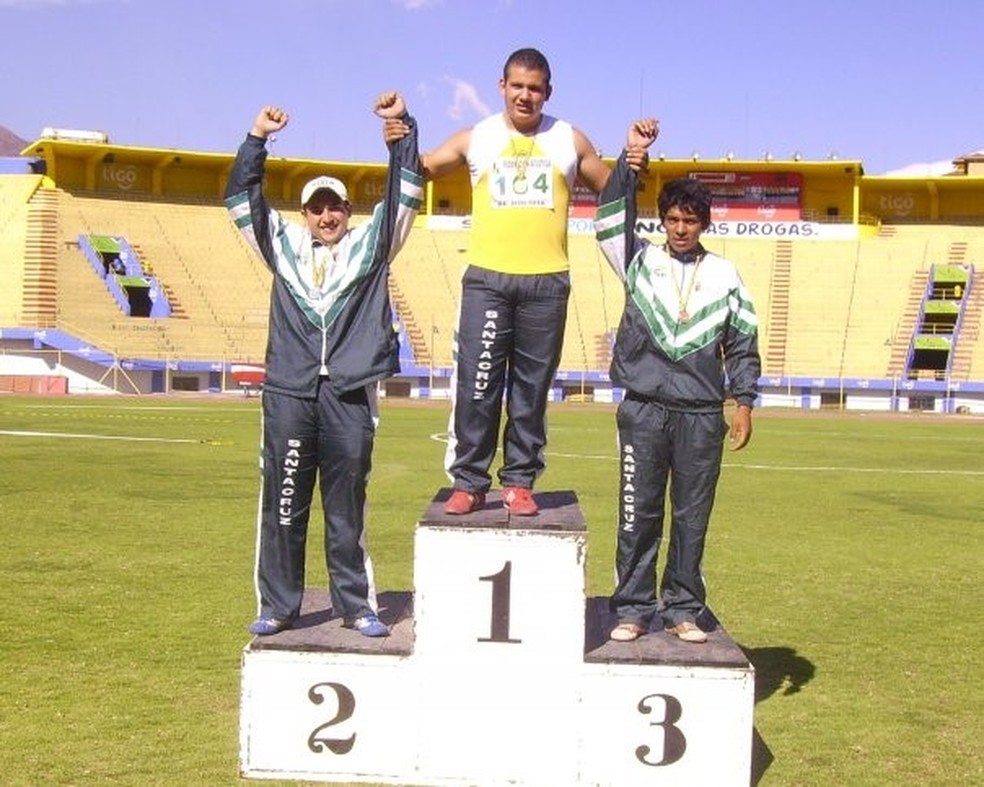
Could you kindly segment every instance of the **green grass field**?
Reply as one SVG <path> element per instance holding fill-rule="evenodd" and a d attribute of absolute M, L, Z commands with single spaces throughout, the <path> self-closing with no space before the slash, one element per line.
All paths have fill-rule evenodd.
<path fill-rule="evenodd" d="M 0 553 L 3 635 L 0 644 L 0 780 L 5 784 L 235 784 L 238 780 L 239 659 L 255 607 L 253 584 L 259 400 L 232 398 L 28 398 L 0 397 L 0 518 L 7 543 Z M 984 419 L 757 411 L 752 443 L 743 453 L 727 453 L 705 560 L 711 607 L 757 668 L 755 778 L 762 785 L 968 784 L 984 782 L 981 663 L 984 478 Z M 441 469 L 447 405 L 388 401 L 383 406 L 370 493 L 370 539 L 379 590 L 411 589 L 413 525 L 445 478 Z M 589 525 L 588 594 L 607 595 L 612 589 L 616 471 L 613 409 L 598 405 L 557 405 L 550 410 L 549 467 L 538 488 L 576 490 Z M 309 540 L 308 585 L 325 583 L 317 516 Z"/>

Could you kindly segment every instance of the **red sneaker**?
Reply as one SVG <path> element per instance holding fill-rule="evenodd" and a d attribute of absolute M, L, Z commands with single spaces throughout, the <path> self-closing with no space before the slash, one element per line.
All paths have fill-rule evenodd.
<path fill-rule="evenodd" d="M 444 504 L 444 513 L 454 515 L 466 515 L 482 508 L 485 502 L 485 494 L 480 492 L 471 493 L 460 489 L 455 489 L 450 497 Z"/>
<path fill-rule="evenodd" d="M 531 516 L 538 513 L 538 507 L 533 498 L 531 489 L 522 487 L 504 487 L 502 497 L 504 505 L 511 513 L 520 516 Z"/>

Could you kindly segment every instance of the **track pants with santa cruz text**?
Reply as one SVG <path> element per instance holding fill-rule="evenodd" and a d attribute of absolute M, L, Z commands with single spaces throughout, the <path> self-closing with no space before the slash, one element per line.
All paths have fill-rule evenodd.
<path fill-rule="evenodd" d="M 546 444 L 546 404 L 561 355 L 570 289 L 569 273 L 520 275 L 500 273 L 469 265 L 463 276 L 452 391 L 453 401 L 445 466 L 456 488 L 472 492 L 486 492 L 492 483 L 489 469 L 496 453 L 503 397 L 505 397 L 506 422 L 503 434 L 503 464 L 497 475 L 502 485 L 531 488 L 544 468 L 543 450 Z"/>
<path fill-rule="evenodd" d="M 693 413 L 670 410 L 657 403 L 640 399 L 629 393 L 617 411 L 620 463 L 616 565 L 617 585 L 611 602 L 620 622 L 633 622 L 647 627 L 659 609 L 665 625 L 672 626 L 688 620 L 693 622 L 706 604 L 706 591 L 701 569 L 705 539 L 720 471 L 723 443 L 727 428 L 722 412 Z M 671 527 L 667 557 L 660 585 L 661 605 L 656 598 L 656 563 L 663 532 L 666 490 L 670 488 Z"/>
<path fill-rule="evenodd" d="M 260 494 L 258 518 L 256 582 L 260 616 L 291 620 L 299 614 L 304 588 L 307 531 L 315 483 L 319 484 L 325 519 L 324 549 L 333 613 L 349 620 L 377 609 L 371 561 L 365 548 L 364 517 L 374 435 L 375 389 L 362 388 L 337 396 L 323 380 L 314 399 L 301 398 L 264 390 L 262 406 L 263 413 Z"/>

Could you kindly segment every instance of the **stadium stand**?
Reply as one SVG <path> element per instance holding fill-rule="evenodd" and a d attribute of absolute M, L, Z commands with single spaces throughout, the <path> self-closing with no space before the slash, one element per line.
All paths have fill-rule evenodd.
<path fill-rule="evenodd" d="M 984 322 L 984 286 L 979 280 L 977 285 L 969 292 L 961 338 L 954 362 L 954 372 L 962 381 L 984 380 L 984 342 L 981 335 Z"/>
<path fill-rule="evenodd" d="M 461 274 L 465 266 L 464 262 L 469 233 L 462 231 L 432 231 L 418 226 L 411 232 L 407 242 L 391 269 L 391 286 L 393 301 L 413 346 L 415 359 L 419 366 L 449 367 L 452 363 L 453 336 L 456 328 Z"/>
<path fill-rule="evenodd" d="M 785 362 L 787 331 L 789 285 L 790 242 L 770 239 L 751 239 L 733 240 L 709 236 L 704 239 L 705 246 L 711 251 L 729 258 L 736 264 L 755 305 L 758 322 L 760 352 L 763 360 L 763 370 L 765 374 L 782 375 Z"/>
<path fill-rule="evenodd" d="M 215 359 L 257 361 L 263 359 L 266 331 L 264 306 L 269 293 L 269 275 L 262 263 L 233 228 L 222 205 L 200 201 L 181 203 L 152 200 L 104 198 L 62 192 L 61 240 L 66 248 L 58 272 L 65 286 L 59 288 L 59 318 L 69 324 L 90 326 L 85 339 L 91 343 L 128 357 Z M 79 234 L 99 234 L 125 237 L 137 253 L 144 270 L 157 276 L 175 307 L 175 316 L 166 320 L 135 320 L 124 317 L 108 297 L 104 286 L 84 260 L 76 245 Z M 87 298 L 74 294 L 85 291 Z"/>
<path fill-rule="evenodd" d="M 58 191 L 41 185 L 33 194 L 27 205 L 23 261 L 22 288 L 22 319 L 30 324 L 41 325 L 52 325 L 56 316 L 57 273 Z"/>
<path fill-rule="evenodd" d="M 0 289 L 0 325 L 19 325 L 22 321 L 21 313 L 24 269 L 23 264 L 23 253 L 26 242 L 28 202 L 41 183 L 41 175 L 8 175 L 0 178 L 0 268 L 3 278 L 3 285 Z"/>
<path fill-rule="evenodd" d="M 0 238 L 8 265 L 8 283 L 22 279 L 24 298 L 16 298 L 17 286 L 5 287 L 2 305 L 5 324 L 20 324 L 33 264 L 36 323 L 51 324 L 46 315 L 91 344 L 126 356 L 213 358 L 259 361 L 263 355 L 269 274 L 229 223 L 223 206 L 204 200 L 173 201 L 109 197 L 38 188 L 40 176 L 4 177 L 0 210 Z M 984 250 L 984 230 L 975 227 L 966 241 L 955 242 L 945 228 L 901 225 L 881 236 L 857 240 L 728 240 L 708 237 L 707 246 L 736 260 L 758 308 L 763 352 L 771 362 L 766 373 L 871 377 L 900 373 L 932 260 L 962 261 L 979 258 Z M 467 232 L 432 230 L 416 228 L 393 270 L 393 299 L 412 343 L 417 365 L 450 366 L 460 276 L 467 247 Z M 572 295 L 562 370 L 607 372 L 611 339 L 622 308 L 622 289 L 590 235 L 571 235 Z M 133 321 L 120 313 L 82 257 L 77 239 L 80 234 L 120 235 L 130 241 L 146 271 L 159 277 L 175 309 L 170 320 Z M 34 235 L 51 234 L 52 214 L 57 227 L 54 259 L 58 283 L 54 311 L 38 297 L 55 292 L 51 271 L 52 245 L 35 241 L 21 268 L 13 264 L 17 248 Z M 973 331 L 964 338 L 965 372 L 972 379 L 981 365 Z M 967 322 L 980 323 L 973 311 Z"/>
<path fill-rule="evenodd" d="M 607 372 L 611 361 L 611 347 L 624 305 L 624 296 L 622 284 L 601 253 L 593 237 L 589 235 L 576 235 L 569 239 L 572 289 L 567 330 L 560 369 L 576 371 Z"/>
<path fill-rule="evenodd" d="M 876 238 L 858 241 L 854 274 L 855 290 L 847 331 L 849 341 L 845 344 L 843 360 L 844 373 L 859 377 L 890 377 L 902 374 L 927 278 L 926 262 L 920 250 L 904 238 Z"/>
<path fill-rule="evenodd" d="M 55 190 L 58 216 L 57 322 L 89 343 L 125 356 L 262 359 L 269 273 L 228 223 L 223 206 L 200 200 L 181 202 L 103 197 Z M 766 373 L 871 377 L 899 373 L 912 332 L 931 259 L 963 260 L 981 254 L 984 237 L 958 243 L 938 227 L 902 226 L 881 237 L 850 241 L 725 240 L 708 237 L 708 247 L 736 260 L 757 305 Z M 416 229 L 393 270 L 393 297 L 419 365 L 450 366 L 459 284 L 467 247 L 467 232 Z M 572 296 L 562 366 L 564 370 L 604 373 L 610 361 L 610 344 L 622 307 L 622 287 L 598 250 L 592 236 L 571 236 Z M 171 320 L 135 321 L 122 316 L 78 250 L 78 234 L 106 234 L 124 236 L 136 250 L 146 271 L 158 276 L 175 308 Z M 4 179 L 0 234 L 9 261 L 26 238 L 31 211 L 24 199 L 38 189 L 37 175 Z M 6 324 L 20 323 L 16 287 L 7 287 L 2 304 Z M 966 375 L 973 377 L 980 365 L 979 354 L 967 349 Z M 11 266 L 8 282 L 25 275 L 27 256 L 22 269 Z"/>
<path fill-rule="evenodd" d="M 71 341 L 159 376 L 139 390 L 168 390 L 160 370 L 198 362 L 199 383 L 213 389 L 220 384 L 213 375 L 232 364 L 263 364 L 270 273 L 231 225 L 221 199 L 229 156 L 39 141 L 28 147 L 50 174 L 0 174 L 0 264 L 4 277 L 0 305 L 3 351 L 50 328 L 62 335 L 32 341 L 68 353 Z M 801 221 L 770 225 L 747 214 L 719 222 L 702 237 L 706 247 L 736 261 L 758 311 L 764 381 L 785 391 L 777 401 L 805 406 L 844 382 L 892 390 L 912 380 L 953 381 L 984 400 L 984 281 L 984 219 L 971 178 L 897 182 L 886 178 L 865 178 L 849 165 L 816 163 L 807 164 Z M 409 380 L 392 390 L 425 396 L 451 368 L 461 275 L 467 260 L 467 179 L 434 192 L 391 273 L 391 293 L 404 344 L 401 356 Z M 573 216 L 569 240 L 572 292 L 558 385 L 565 397 L 606 384 L 612 341 L 623 307 L 623 288 L 599 251 L 586 215 Z M 127 316 L 111 291 L 122 279 L 108 279 L 93 268 L 90 235 L 124 240 L 139 258 L 140 271 L 166 295 L 169 316 Z M 950 324 L 932 323 L 927 334 L 942 342 L 946 368 L 910 370 L 933 294 L 932 277 L 937 266 L 956 266 L 968 272 L 959 296 L 951 286 L 943 313 L 957 314 Z M 298 188 L 321 162 L 272 162 L 270 196 L 288 218 L 295 212 Z M 657 233 L 653 203 L 659 182 L 705 164 L 662 161 L 654 163 L 641 209 L 640 231 Z M 357 209 L 364 211 L 382 183 L 383 166 L 334 164 L 349 181 Z M 757 177 L 772 164 L 729 162 Z M 708 164 L 722 183 L 721 164 Z"/>
<path fill-rule="evenodd" d="M 857 259 L 854 250 L 857 244 L 837 241 L 805 241 L 793 245 L 790 262 L 789 299 L 785 369 L 793 369 L 804 376 L 840 375 L 849 313 L 851 307 Z"/>

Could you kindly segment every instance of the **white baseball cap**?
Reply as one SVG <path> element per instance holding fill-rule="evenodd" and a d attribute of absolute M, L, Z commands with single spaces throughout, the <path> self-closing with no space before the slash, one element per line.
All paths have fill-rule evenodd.
<path fill-rule="evenodd" d="M 334 177 L 326 176 L 319 176 L 306 183 L 301 192 L 301 207 L 305 206 L 311 199 L 317 191 L 324 190 L 328 190 L 334 192 L 343 202 L 348 200 L 346 188 L 342 182 Z"/>

